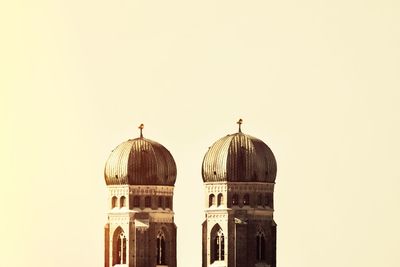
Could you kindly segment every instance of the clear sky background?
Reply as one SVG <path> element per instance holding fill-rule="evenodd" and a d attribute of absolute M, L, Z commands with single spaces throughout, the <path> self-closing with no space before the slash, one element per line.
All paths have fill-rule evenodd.
<path fill-rule="evenodd" d="M 178 231 L 178 267 L 201 266 L 201 224 L 204 218 L 201 162 L 208 147 L 219 138 L 237 130 L 236 120 L 244 118 L 243 131 L 264 140 L 277 156 L 278 170 L 275 198 L 275 218 L 278 225 L 277 258 L 279 267 L 356 267 L 400 267 L 400 125 L 400 2 L 396 0 L 367 1 L 363 0 L 212 1 L 56 0 L 21 1 L 13 0 L 0 3 L 0 105 L 1 131 L 0 244 L 1 266 L 36 266 L 40 267 L 103 266 L 103 227 L 106 221 L 107 192 L 103 176 L 104 165 L 112 149 L 125 140 L 138 137 L 138 124 L 145 123 L 144 135 L 165 145 L 175 158 L 178 170 L 174 201 Z"/>

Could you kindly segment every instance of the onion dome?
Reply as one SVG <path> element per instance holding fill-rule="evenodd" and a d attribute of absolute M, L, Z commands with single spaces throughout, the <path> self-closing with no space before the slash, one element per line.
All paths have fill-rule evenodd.
<path fill-rule="evenodd" d="M 170 152 L 162 145 L 154 141 L 144 138 L 142 134 L 143 124 L 140 127 L 140 137 L 123 142 L 113 150 L 106 163 L 104 172 L 106 184 L 109 185 L 158 185 L 173 186 L 176 179 L 176 164 Z"/>
<path fill-rule="evenodd" d="M 277 168 L 276 160 L 272 151 L 264 142 L 256 138 L 241 132 L 241 128 L 242 120 L 239 120 L 239 132 L 225 136 L 214 143 L 209 149 L 205 155 L 202 166 L 202 174 L 204 182 L 218 182 L 222 181 L 235 182 L 262 182 L 275 183 Z"/>

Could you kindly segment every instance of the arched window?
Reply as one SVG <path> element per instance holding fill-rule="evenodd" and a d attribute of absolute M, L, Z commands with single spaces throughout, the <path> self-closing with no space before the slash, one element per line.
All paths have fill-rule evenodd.
<path fill-rule="evenodd" d="M 157 236 L 157 265 L 167 265 L 166 262 L 166 253 L 165 238 L 164 234 L 162 232 L 158 232 L 160 233 Z"/>
<path fill-rule="evenodd" d="M 209 207 L 213 206 L 215 203 L 215 195 L 214 194 L 210 194 L 209 197 Z"/>
<path fill-rule="evenodd" d="M 223 195 L 221 192 L 219 195 L 218 193 L 217 202 L 218 207 L 219 206 L 223 204 Z"/>
<path fill-rule="evenodd" d="M 121 196 L 120 199 L 120 208 L 125 207 L 125 200 L 126 200 L 125 196 Z"/>
<path fill-rule="evenodd" d="M 211 262 L 218 261 L 224 261 L 224 242 L 225 244 L 223 231 L 221 228 L 218 224 L 216 224 L 211 231 L 211 238 L 210 242 L 211 242 L 210 246 L 211 250 Z"/>
<path fill-rule="evenodd" d="M 267 206 L 271 208 L 273 208 L 273 198 L 272 194 L 265 194 L 265 206 Z"/>
<path fill-rule="evenodd" d="M 123 230 L 119 227 L 118 227 L 114 233 L 113 242 L 113 265 L 122 264 L 126 264 L 126 237 Z"/>
<path fill-rule="evenodd" d="M 235 193 L 232 197 L 232 204 L 233 206 L 238 205 L 239 199 L 238 195 L 236 194 Z"/>
<path fill-rule="evenodd" d="M 259 230 L 256 236 L 256 259 L 259 261 L 263 261 L 266 259 L 265 256 L 265 237 L 264 233 L 260 230 Z"/>
<path fill-rule="evenodd" d="M 114 196 L 112 197 L 112 201 L 111 205 L 112 203 L 112 208 L 115 208 L 117 204 L 117 198 L 118 197 Z"/>
<path fill-rule="evenodd" d="M 145 199 L 145 207 L 151 207 L 151 197 L 150 196 L 146 196 Z"/>
<path fill-rule="evenodd" d="M 158 198 L 158 207 L 160 208 L 164 208 L 163 205 L 163 199 L 160 195 Z"/>
<path fill-rule="evenodd" d="M 248 193 L 246 193 L 243 198 L 243 205 L 249 205 L 250 203 L 250 198 Z"/>
<path fill-rule="evenodd" d="M 257 204 L 258 206 L 262 206 L 263 204 L 262 200 L 262 196 L 260 193 L 257 198 Z"/>
<path fill-rule="evenodd" d="M 139 196 L 134 196 L 133 201 L 133 207 L 140 207 L 140 200 Z"/>
<path fill-rule="evenodd" d="M 224 235 L 222 229 L 219 229 L 216 236 L 215 236 L 213 241 L 214 243 L 214 255 L 213 260 L 216 261 L 223 261 L 224 259 Z"/>

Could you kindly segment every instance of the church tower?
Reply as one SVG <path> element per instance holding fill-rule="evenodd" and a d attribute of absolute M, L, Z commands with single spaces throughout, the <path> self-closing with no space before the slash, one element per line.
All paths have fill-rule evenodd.
<path fill-rule="evenodd" d="M 277 168 L 275 158 L 269 147 L 262 141 L 249 135 L 242 133 L 241 128 L 242 120 L 239 120 L 239 131 L 221 138 L 212 145 L 205 155 L 202 166 L 202 174 L 205 192 L 205 220 L 202 226 L 202 257 L 203 267 L 217 266 L 222 267 L 276 267 L 276 225 L 273 219 L 273 195 Z"/>
<path fill-rule="evenodd" d="M 105 267 L 119 266 L 130 267 L 176 267 L 176 226 L 174 222 L 173 201 L 173 194 L 176 177 L 176 164 L 170 152 L 162 145 L 154 141 L 144 138 L 142 134 L 143 123 L 140 127 L 140 137 L 123 142 L 114 149 L 106 162 L 104 174 L 109 194 L 109 202 L 108 220 L 105 226 Z"/>

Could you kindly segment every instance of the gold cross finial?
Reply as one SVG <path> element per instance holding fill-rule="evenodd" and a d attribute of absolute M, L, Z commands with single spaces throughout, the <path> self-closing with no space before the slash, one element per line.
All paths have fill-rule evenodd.
<path fill-rule="evenodd" d="M 239 125 L 239 133 L 243 132 L 241 130 L 241 125 L 243 122 L 243 120 L 242 119 L 238 119 L 240 120 L 236 123 Z"/>
<path fill-rule="evenodd" d="M 143 123 L 139 125 L 141 126 L 137 127 L 140 129 L 140 137 L 143 138 L 143 134 L 142 131 L 144 127 L 144 124 Z"/>

